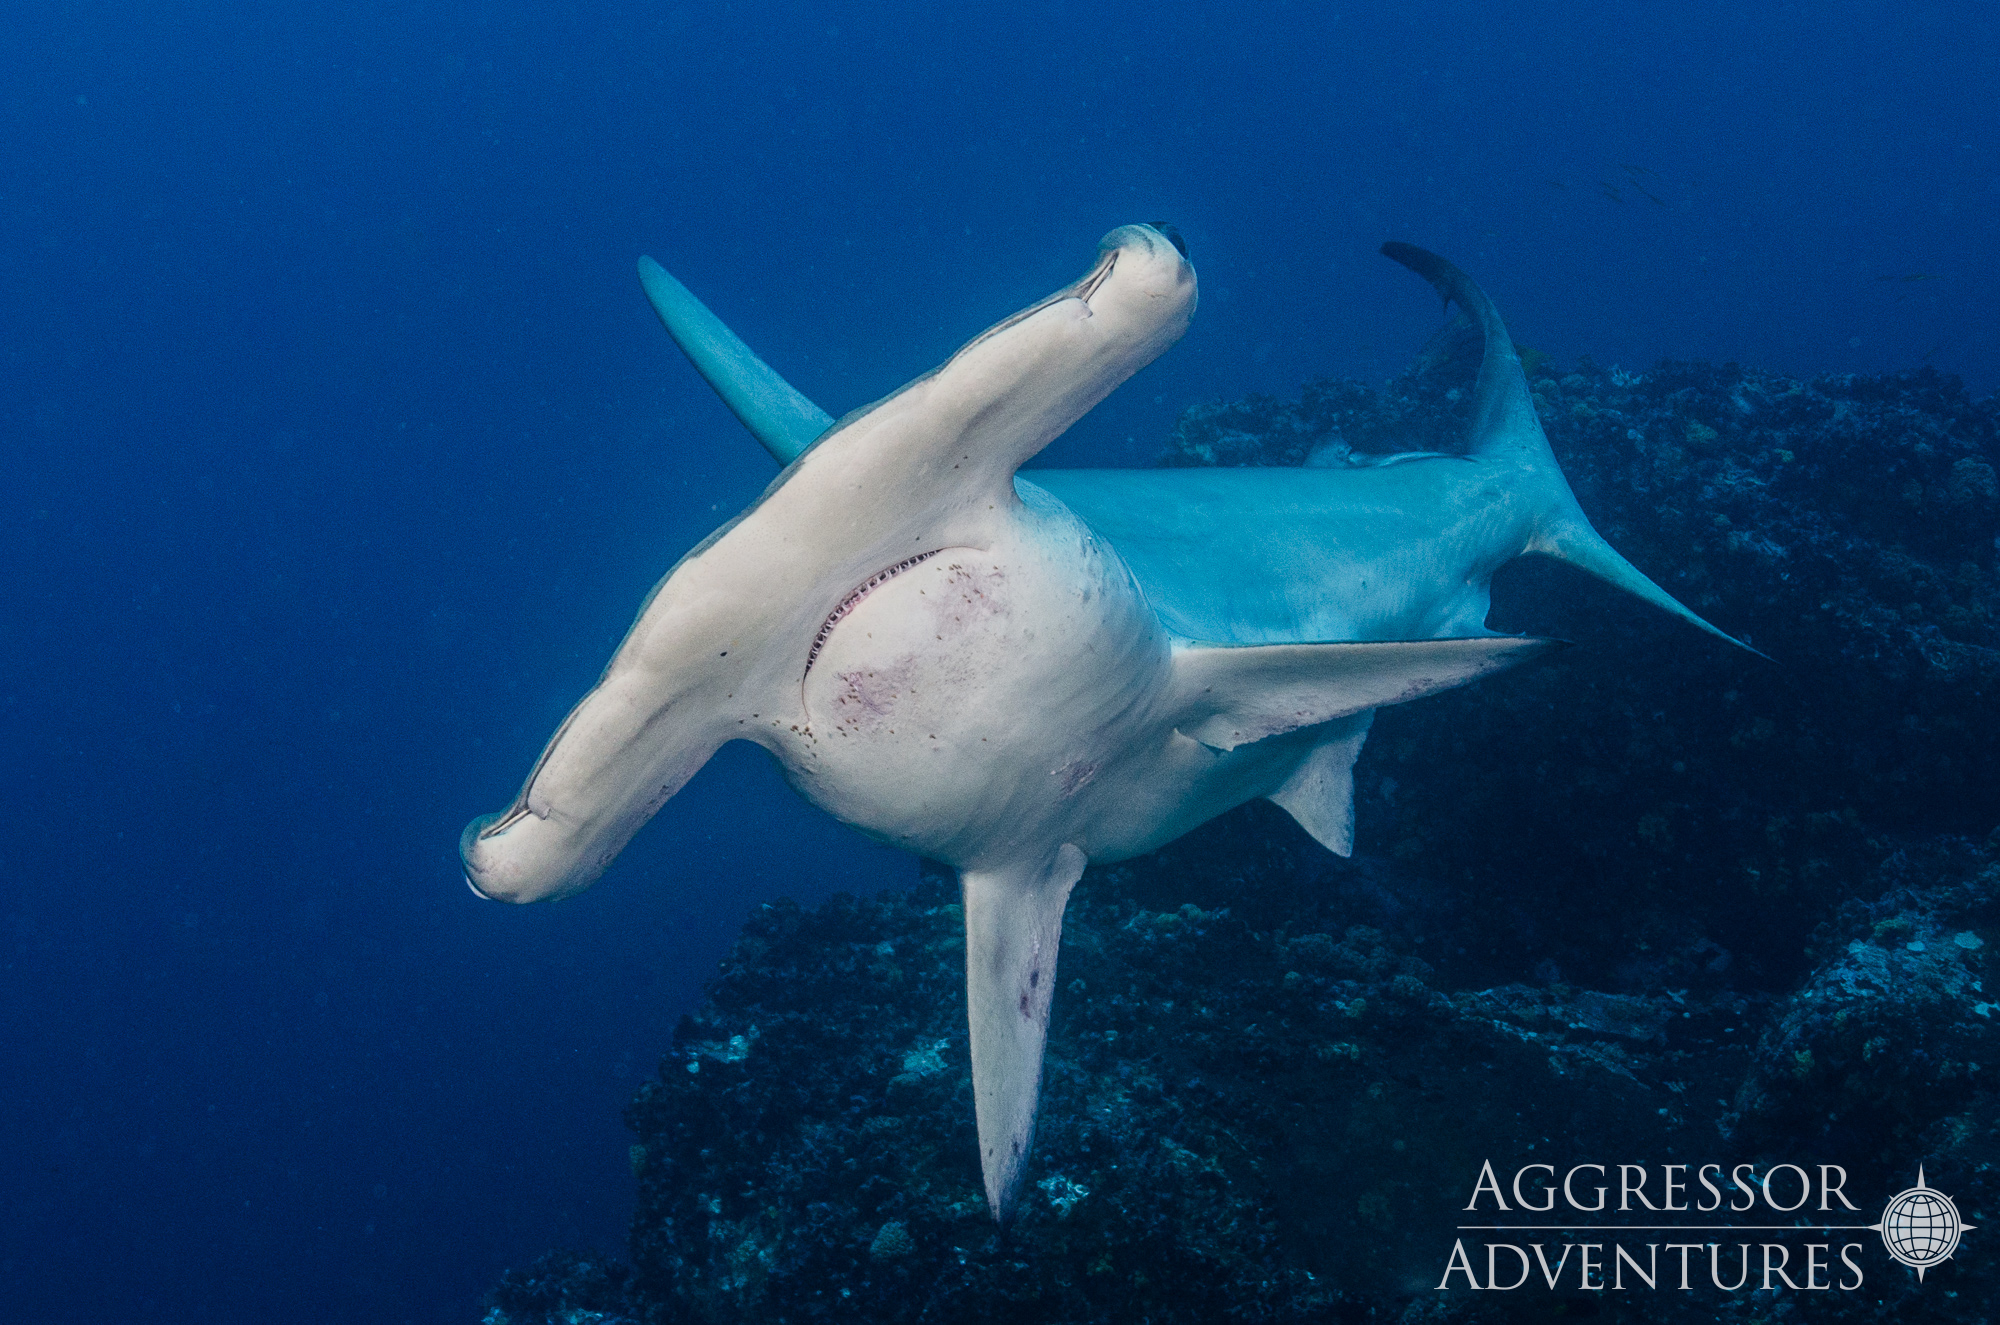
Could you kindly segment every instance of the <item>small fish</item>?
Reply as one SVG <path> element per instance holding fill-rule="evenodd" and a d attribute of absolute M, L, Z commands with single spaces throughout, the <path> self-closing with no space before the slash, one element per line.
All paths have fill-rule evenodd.
<path fill-rule="evenodd" d="M 1638 166 L 1624 165 L 1619 167 L 1626 172 L 1630 186 L 1656 204 L 1663 207 L 1667 205 L 1664 200 L 1640 183 L 1640 176 L 1648 176 L 1658 179 L 1656 173 Z"/>
<path fill-rule="evenodd" d="M 1599 180 L 1598 185 L 1601 193 L 1612 201 L 1623 204 L 1624 200 L 1618 189 L 1607 181 Z"/>
<path fill-rule="evenodd" d="M 1885 275 L 1875 278 L 1880 282 L 1909 283 L 1941 279 L 1941 277 L 1935 274 L 1918 272 L 1902 275 Z"/>

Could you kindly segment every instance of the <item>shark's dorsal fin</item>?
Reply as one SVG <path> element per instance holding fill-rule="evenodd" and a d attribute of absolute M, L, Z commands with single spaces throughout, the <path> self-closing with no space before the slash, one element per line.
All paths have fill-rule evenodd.
<path fill-rule="evenodd" d="M 650 257 L 641 257 L 637 267 L 646 296 L 672 338 L 733 413 L 781 465 L 792 462 L 835 421 L 773 370 L 677 279 Z"/>
<path fill-rule="evenodd" d="M 1175 691 L 1180 710 L 1175 726 L 1183 734 L 1222 751 L 1263 739 L 1436 693 L 1532 658 L 1559 645 L 1560 641 L 1516 635 L 1407 641 L 1248 645 L 1183 644 L 1174 650 Z"/>

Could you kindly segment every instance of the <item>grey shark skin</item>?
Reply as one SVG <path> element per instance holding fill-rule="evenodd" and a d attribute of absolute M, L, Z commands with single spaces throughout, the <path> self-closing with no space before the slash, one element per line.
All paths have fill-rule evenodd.
<path fill-rule="evenodd" d="M 728 740 L 762 744 L 807 799 L 872 836 L 955 867 L 963 887 L 971 1054 L 982 1168 L 991 1212 L 1004 1221 L 1021 1187 L 1030 1150 L 1064 904 L 1086 865 L 1144 854 L 1241 802 L 1267 795 L 1337 853 L 1352 848 L 1352 768 L 1374 709 L 1436 692 L 1543 653 L 1551 641 L 1492 634 L 1483 625 L 1492 570 L 1528 550 L 1569 558 L 1711 631 L 1596 538 L 1554 467 L 1498 315 L 1462 273 L 1421 250 L 1397 252 L 1479 322 L 1485 340 L 1471 457 L 1414 456 L 1372 467 L 1305 471 L 1015 471 L 1184 331 L 1195 308 L 1195 276 L 1175 238 L 1137 224 L 1108 234 L 1089 275 L 978 336 L 935 371 L 836 423 L 790 387 L 657 264 L 641 260 L 642 282 L 668 330 L 745 424 L 787 466 L 757 502 L 685 556 L 656 587 L 598 683 L 561 725 L 508 810 L 473 821 L 461 841 L 467 880 L 479 895 L 519 903 L 587 888 L 641 825 Z"/>

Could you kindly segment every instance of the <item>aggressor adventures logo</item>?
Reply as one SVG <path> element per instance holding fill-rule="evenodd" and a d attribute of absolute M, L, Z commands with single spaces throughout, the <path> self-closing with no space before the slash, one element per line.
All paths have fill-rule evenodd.
<path fill-rule="evenodd" d="M 1927 1185 L 1920 1166 L 1915 1186 L 1890 1197 L 1876 1223 L 1865 1225 L 1803 1219 L 1800 1214 L 1861 1214 L 1845 1192 L 1847 1172 L 1841 1165 L 1776 1163 L 1759 1174 L 1754 1164 L 1710 1164 L 1656 1166 L 1633 1164 L 1616 1164 L 1616 1214 L 1746 1215 L 1745 1222 L 1531 1222 L 1458 1225 L 1458 1233 L 1505 1235 L 1482 1240 L 1483 1256 L 1467 1248 L 1465 1236 L 1456 1238 L 1437 1290 L 1515 1291 L 1539 1278 L 1549 1290 L 1696 1289 L 1704 1276 L 1716 1290 L 1855 1291 L 1866 1281 L 1860 1258 L 1866 1242 L 1833 1239 L 1835 1233 L 1875 1232 L 1892 1259 L 1923 1274 L 1950 1259 L 1969 1230 L 1951 1197 Z M 1556 1165 L 1538 1162 L 1518 1168 L 1504 1192 L 1490 1160 L 1484 1162 L 1465 1209 L 1510 1214 L 1612 1214 L 1610 1166 L 1592 1163 L 1573 1164 L 1557 1182 Z M 1756 1222 L 1760 1208 L 1792 1222 Z M 1656 1235 L 1715 1235 L 1680 1241 L 1646 1237 Z"/>

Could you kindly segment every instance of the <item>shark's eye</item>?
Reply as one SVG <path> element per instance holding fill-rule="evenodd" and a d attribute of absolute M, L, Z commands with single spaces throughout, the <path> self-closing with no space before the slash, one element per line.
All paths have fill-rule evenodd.
<path fill-rule="evenodd" d="M 1148 225 L 1169 240 L 1184 259 L 1188 257 L 1188 249 L 1184 237 L 1173 224 L 1166 222 L 1152 222 Z"/>

